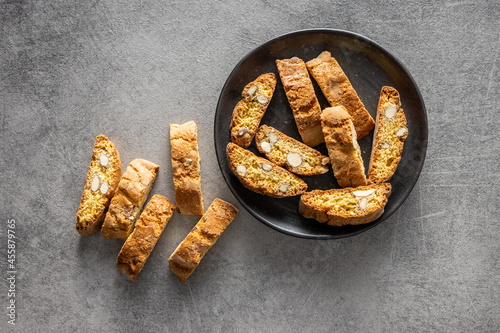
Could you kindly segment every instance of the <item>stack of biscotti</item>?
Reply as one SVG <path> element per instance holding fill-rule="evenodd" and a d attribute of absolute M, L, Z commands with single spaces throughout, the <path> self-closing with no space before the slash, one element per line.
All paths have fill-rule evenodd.
<path fill-rule="evenodd" d="M 175 210 L 176 206 L 164 196 L 155 193 L 142 212 L 142 208 L 148 197 L 159 169 L 158 165 L 144 159 L 134 159 L 121 177 L 121 164 L 118 152 L 110 140 L 101 134 L 96 139 L 79 210 L 77 214 L 77 229 L 83 237 L 97 232 L 101 227 L 101 235 L 106 238 L 118 238 L 125 241 L 116 259 L 117 269 L 131 280 L 136 280 Z M 170 267 L 181 281 L 185 281 L 192 273 L 202 258 L 238 213 L 238 209 L 223 200 L 215 199 L 209 209 L 204 214 L 201 196 L 199 170 L 199 159 L 195 122 L 189 122 L 182 125 L 171 125 L 172 161 L 176 198 L 182 207 L 181 213 L 203 215 L 201 219 L 170 257 Z M 189 191 L 194 187 L 195 191 Z"/>
<path fill-rule="evenodd" d="M 356 130 L 352 118 L 343 106 L 325 108 L 322 114 L 322 127 L 334 174 L 338 183 L 344 189 L 333 189 L 325 191 L 319 190 L 304 193 L 300 198 L 299 211 L 305 218 L 312 218 L 322 223 L 334 226 L 353 225 L 368 223 L 378 219 L 382 214 L 391 190 L 390 184 L 386 183 L 381 186 L 368 186 L 360 147 L 357 141 Z"/>
<path fill-rule="evenodd" d="M 136 225 L 136 221 L 153 185 L 159 166 L 151 162 L 141 159 L 136 159 L 131 162 L 122 176 L 121 173 L 121 161 L 117 150 L 113 143 L 104 135 L 100 135 L 96 138 L 80 206 L 77 213 L 77 221 L 76 228 L 82 236 L 88 236 L 95 233 L 101 229 L 101 235 L 106 238 L 118 238 L 125 241 L 117 260 L 117 268 L 134 282 L 137 277 L 160 235 L 171 216 L 175 207 L 168 199 L 160 195 L 153 196 Z"/>
<path fill-rule="evenodd" d="M 119 154 L 114 144 L 105 135 L 98 135 L 95 140 L 94 147 L 81 201 L 77 214 L 76 230 L 83 236 L 89 236 L 101 230 L 101 235 L 106 238 L 118 238 L 125 241 L 131 232 L 156 178 L 159 166 L 149 161 L 142 159 L 135 159 L 129 165 L 123 175 L 121 175 L 122 168 Z"/>
<path fill-rule="evenodd" d="M 272 127 L 263 124 L 256 132 L 256 148 L 265 158 L 257 156 L 249 150 L 236 148 L 229 144 L 226 150 L 229 167 L 243 186 L 257 193 L 275 197 L 305 195 L 310 192 L 304 193 L 307 185 L 301 185 L 299 177 L 294 178 L 289 175 L 310 176 L 326 173 L 331 162 L 334 175 L 340 187 L 349 188 L 385 183 L 392 177 L 400 160 L 404 141 L 408 133 L 404 114 L 400 106 L 399 95 L 394 88 L 384 87 L 381 93 L 376 122 L 369 113 L 340 65 L 329 51 L 324 51 L 315 58 L 305 62 L 297 57 L 275 60 L 281 83 L 295 120 L 302 142 L 294 139 Z M 375 127 L 375 131 L 369 169 L 367 178 L 361 150 L 358 141 L 368 135 Z M 383 210 L 382 205 L 375 214 L 360 209 L 343 224 L 367 223 L 376 219 Z M 247 134 L 247 128 L 240 130 L 234 128 L 234 117 L 242 102 L 239 102 L 233 113 L 233 122 L 231 126 L 231 140 L 244 148 L 248 148 L 253 137 L 256 122 L 253 123 L 250 139 L 240 144 L 235 138 L 235 131 Z M 322 111 L 314 90 L 310 74 L 331 106 Z M 325 141 L 328 152 L 328 157 L 311 148 Z M 285 195 L 278 189 L 292 183 L 294 179 L 295 190 Z M 255 82 L 251 82 L 244 87 L 243 101 L 251 86 L 251 93 L 256 87 Z M 285 167 L 291 173 L 285 173 L 278 167 Z M 388 200 L 378 200 L 383 206 Z"/>
<path fill-rule="evenodd" d="M 395 172 L 401 158 L 404 141 L 408 134 L 405 117 L 399 99 L 399 93 L 393 87 L 382 87 L 377 112 L 374 136 L 367 179 L 360 149 L 356 139 L 360 137 L 356 132 L 356 117 L 360 115 L 356 113 L 349 114 L 343 106 L 330 107 L 324 110 L 322 116 L 323 131 L 325 139 L 335 176 L 339 185 L 345 189 L 335 189 L 328 191 L 314 191 L 305 193 L 301 196 L 299 211 L 304 217 L 313 218 L 320 222 L 326 222 L 330 225 L 339 226 L 349 224 L 355 225 L 372 222 L 381 216 L 391 191 L 391 185 L 387 183 Z"/>

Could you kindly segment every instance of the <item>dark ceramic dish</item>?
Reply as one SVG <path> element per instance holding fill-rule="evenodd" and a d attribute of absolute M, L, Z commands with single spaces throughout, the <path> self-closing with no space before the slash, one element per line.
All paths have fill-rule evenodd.
<path fill-rule="evenodd" d="M 229 76 L 220 94 L 215 116 L 214 135 L 217 158 L 223 176 L 229 187 L 240 203 L 255 217 L 272 228 L 287 234 L 300 237 L 320 239 L 340 238 L 354 235 L 369 229 L 381 223 L 397 210 L 413 189 L 423 166 L 427 145 L 427 123 L 425 107 L 419 91 L 410 74 L 398 60 L 380 46 L 366 37 L 347 31 L 324 29 L 314 29 L 294 32 L 275 38 L 252 51 L 239 62 Z M 365 225 L 336 227 L 330 226 L 302 217 L 298 211 L 299 196 L 281 199 L 277 199 L 257 194 L 244 188 L 228 167 L 225 150 L 230 139 L 229 128 L 233 109 L 241 97 L 241 93 L 245 85 L 261 74 L 269 72 L 275 73 L 278 80 L 274 96 L 261 122 L 274 127 L 288 135 L 300 140 L 293 116 L 276 69 L 275 60 L 296 56 L 306 61 L 313 59 L 325 50 L 330 51 L 342 67 L 369 113 L 375 118 L 380 91 L 384 85 L 392 86 L 399 91 L 409 130 L 401 161 L 397 171 L 391 180 L 392 192 L 384 213 L 378 220 Z M 308 190 L 338 188 L 331 169 L 328 173 L 319 176 L 301 177 L 308 183 Z M 361 147 L 366 168 L 368 168 L 373 132 L 359 142 Z M 317 85 L 313 80 L 317 96 L 322 108 L 329 106 Z M 315 148 L 328 156 L 325 143 Z M 249 149 L 260 156 L 253 141 Z"/>

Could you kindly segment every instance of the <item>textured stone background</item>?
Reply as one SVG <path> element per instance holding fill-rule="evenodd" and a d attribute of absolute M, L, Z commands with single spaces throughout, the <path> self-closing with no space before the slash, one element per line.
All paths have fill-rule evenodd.
<path fill-rule="evenodd" d="M 49 331 L 272 332 L 312 331 L 323 332 L 402 332 L 406 331 L 499 332 L 500 325 L 500 283 L 499 166 L 500 44 L 500 3 L 496 1 L 424 1 L 419 4 L 372 1 L 365 3 L 330 1 L 203 1 L 195 4 L 188 1 L 10 1 L 0 1 L 0 64 L 1 156 L 0 161 L 1 261 L 7 256 L 6 221 L 17 220 L 17 330 L 21 331 Z M 243 210 L 188 281 L 180 285 L 168 267 L 167 258 L 199 218 L 177 215 L 171 221 L 136 283 L 129 282 L 114 266 L 122 242 L 99 237 L 81 238 L 73 227 L 95 135 L 105 133 L 117 144 L 125 167 L 136 156 L 160 163 L 162 169 L 152 191 L 173 198 L 167 124 L 195 120 L 199 127 L 203 188 L 207 207 L 216 196 L 240 206 L 227 188 L 218 169 L 213 142 L 213 116 L 219 92 L 232 69 L 243 56 L 262 43 L 287 32 L 315 27 L 351 30 L 375 40 L 402 61 L 419 85 L 428 110 L 429 144 L 424 170 L 410 197 L 394 215 L 379 226 L 355 237 L 340 240 L 314 241 L 286 236 L 264 225 Z M 3 273 L 0 288 L 0 330 L 7 331 L 7 283 Z"/>

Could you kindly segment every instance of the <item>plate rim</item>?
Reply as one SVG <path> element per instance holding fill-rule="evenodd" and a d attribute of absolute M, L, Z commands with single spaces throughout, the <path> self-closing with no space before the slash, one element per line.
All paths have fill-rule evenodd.
<path fill-rule="evenodd" d="M 401 207 L 413 190 L 420 177 L 426 159 L 428 144 L 428 124 L 427 111 L 424 100 L 419 88 L 410 72 L 402 62 L 378 43 L 367 37 L 357 33 L 341 29 L 323 28 L 311 28 L 305 29 L 297 30 L 282 34 L 254 48 L 242 57 L 233 68 L 231 72 L 226 79 L 220 91 L 219 97 L 216 106 L 216 111 L 214 117 L 214 144 L 216 156 L 220 171 L 228 188 L 240 204 L 255 218 L 267 226 L 284 234 L 305 239 L 316 239 L 320 240 L 331 239 L 340 239 L 354 236 L 371 229 L 385 221 L 401 208 Z M 388 214 L 382 221 L 378 219 L 370 223 L 366 224 L 366 227 L 348 234 L 332 235 L 311 235 L 295 232 L 275 225 L 263 218 L 246 204 L 233 190 L 229 184 L 220 161 L 220 157 L 217 147 L 217 130 L 216 126 L 218 112 L 223 98 L 222 93 L 226 88 L 228 83 L 233 77 L 244 62 L 261 49 L 279 41 L 287 38 L 310 33 L 318 34 L 325 33 L 323 34 L 341 35 L 359 39 L 377 48 L 390 58 L 390 61 L 396 63 L 402 69 L 414 88 L 422 107 L 422 111 L 425 122 L 423 129 L 424 139 L 422 143 L 422 161 L 418 168 L 418 172 L 416 178 L 410 185 L 410 190 L 402 196 L 400 206 L 396 209 Z"/>

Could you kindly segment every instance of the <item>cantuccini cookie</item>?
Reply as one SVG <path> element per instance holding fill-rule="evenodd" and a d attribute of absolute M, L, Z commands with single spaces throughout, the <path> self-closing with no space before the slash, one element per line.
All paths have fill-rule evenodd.
<path fill-rule="evenodd" d="M 89 236 L 97 232 L 101 227 L 110 201 L 114 194 L 120 178 L 122 170 L 119 154 L 114 144 L 105 135 L 100 135 L 96 137 L 90 164 L 79 208 L 76 215 L 77 219 L 76 226 L 77 231 L 83 236 Z"/>
<path fill-rule="evenodd" d="M 125 241 L 133 229 L 134 225 L 155 181 L 159 166 L 153 163 L 143 159 L 134 159 L 129 165 L 121 178 L 114 196 L 112 199 L 101 230 L 101 235 L 106 238 L 118 238 Z"/>
<path fill-rule="evenodd" d="M 272 197 L 279 198 L 299 195 L 306 191 L 307 185 L 302 179 L 287 170 L 264 158 L 257 156 L 248 150 L 240 147 L 232 143 L 228 143 L 226 150 L 229 167 L 244 187 L 254 192 Z"/>
<path fill-rule="evenodd" d="M 296 57 L 288 59 L 276 60 L 276 63 L 284 90 L 293 113 L 298 130 L 303 142 L 307 145 L 313 147 L 325 141 L 321 129 L 321 108 L 318 101 L 304 61 Z"/>
<path fill-rule="evenodd" d="M 364 137 L 374 128 L 375 122 L 364 106 L 350 82 L 337 61 L 332 57 L 330 52 L 324 51 L 316 58 L 307 62 L 306 64 L 309 71 L 321 89 L 331 106 L 337 106 L 341 105 L 345 107 L 347 111 L 351 116 L 357 133 L 358 140 Z"/>
<path fill-rule="evenodd" d="M 388 181 L 394 174 L 400 162 L 403 149 L 404 143 L 408 135 L 408 129 L 406 125 L 406 118 L 400 102 L 400 96 L 397 90 L 388 86 L 384 86 L 381 90 L 379 102 L 377 110 L 376 123 L 369 167 L 368 170 L 368 178 L 371 183 L 380 183 Z"/>
<path fill-rule="evenodd" d="M 169 258 L 169 264 L 172 271 L 177 277 L 183 283 L 194 271 L 206 253 L 215 243 L 224 231 L 233 220 L 239 212 L 238 209 L 229 203 L 217 198 L 216 198 L 205 213 L 200 220 L 183 241 L 179 245 Z"/>
<path fill-rule="evenodd" d="M 123 245 L 116 261 L 117 268 L 126 276 L 131 280 L 135 281 L 150 255 L 163 231 L 166 225 L 174 213 L 175 207 L 167 198 L 161 195 L 155 194 L 151 199 L 144 209 L 135 225 L 134 231 L 129 236 Z"/>
<path fill-rule="evenodd" d="M 272 127 L 263 124 L 257 131 L 256 136 L 256 144 L 259 151 L 266 156 L 266 158 L 280 166 L 284 166 L 290 171 L 299 175 L 315 175 L 327 173 L 330 162 L 329 157 L 323 155 L 318 151 L 288 136 Z"/>
<path fill-rule="evenodd" d="M 200 168 L 200 158 L 198 150 L 197 135 L 197 125 L 192 121 L 180 125 L 174 124 L 170 124 L 170 132 L 171 154 L 173 177 L 177 209 L 179 213 L 189 215 L 203 215 L 204 209 L 201 189 Z"/>
<path fill-rule="evenodd" d="M 391 185 L 388 183 L 382 183 L 353 188 L 349 188 L 325 190 L 314 190 L 303 194 L 300 199 L 299 204 L 299 211 L 304 217 L 314 219 L 319 222 L 334 226 L 366 224 L 375 220 L 383 214 L 385 206 L 391 193 Z"/>
<path fill-rule="evenodd" d="M 237 104 L 233 111 L 230 129 L 232 142 L 242 147 L 247 148 L 250 144 L 273 96 L 277 80 L 273 73 L 267 73 L 261 75 L 256 79 L 245 86 L 242 93 L 242 98 Z"/>
<path fill-rule="evenodd" d="M 334 174 L 340 187 L 354 187 L 363 185 L 367 185 L 364 166 L 359 145 L 356 139 L 356 132 L 351 118 L 343 106 L 325 108 L 323 112 L 322 117 L 322 126 L 326 144 L 328 151 Z"/>

